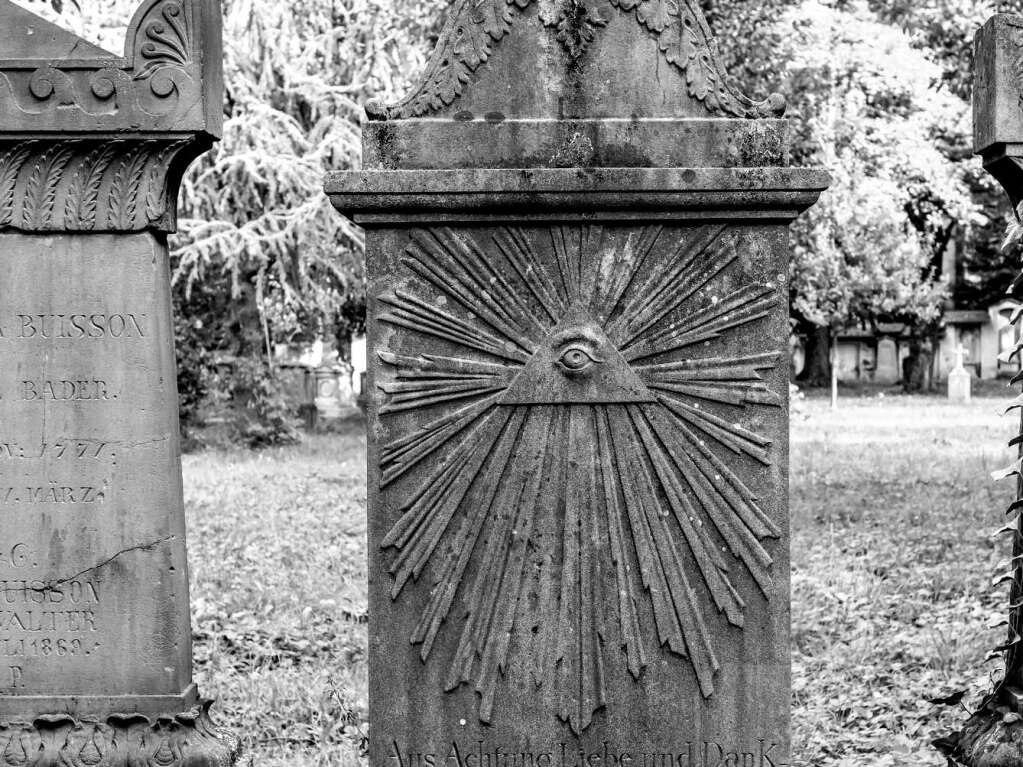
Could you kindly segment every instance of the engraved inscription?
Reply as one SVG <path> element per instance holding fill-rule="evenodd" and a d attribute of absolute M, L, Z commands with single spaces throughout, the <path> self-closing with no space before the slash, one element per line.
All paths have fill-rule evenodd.
<path fill-rule="evenodd" d="M 146 338 L 146 333 L 144 329 L 147 319 L 145 314 L 137 315 L 133 314 L 72 313 L 68 314 L 15 314 L 5 334 L 3 323 L 0 323 L 0 338 L 6 337 L 20 339 L 95 339 Z"/>
<path fill-rule="evenodd" d="M 103 503 L 106 499 L 106 494 L 103 488 L 85 485 L 67 486 L 53 482 L 44 487 L 0 487 L 0 505 L 27 504 L 90 504 Z"/>
<path fill-rule="evenodd" d="M 112 459 L 116 457 L 116 449 L 119 443 L 88 439 L 59 439 L 51 443 L 47 443 L 34 447 L 12 441 L 0 441 L 0 459 L 23 460 L 41 459 L 69 461 L 108 458 Z"/>
<path fill-rule="evenodd" d="M 425 663 L 444 624 L 466 616 L 445 683 L 447 691 L 471 684 L 479 694 L 479 718 L 490 722 L 499 683 L 511 672 L 530 675 L 537 688 L 554 684 L 557 716 L 579 734 L 589 726 L 596 711 L 608 705 L 604 661 L 623 649 L 628 670 L 637 683 L 661 647 L 688 663 L 705 698 L 713 695 L 720 664 L 708 624 L 719 612 L 732 627 L 743 628 L 748 596 L 740 595 L 740 575 L 747 574 L 764 601 L 772 595 L 771 556 L 763 541 L 781 537 L 780 528 L 760 505 L 746 478 L 771 465 L 771 439 L 753 429 L 759 408 L 778 408 L 783 402 L 761 375 L 778 364 L 779 353 L 750 353 L 742 335 L 777 311 L 783 290 L 773 283 L 751 284 L 735 274 L 740 262 L 741 235 L 718 224 L 684 229 L 569 226 L 538 230 L 504 228 L 486 236 L 443 228 L 413 231 L 402 263 L 414 277 L 377 299 L 385 308 L 378 320 L 393 329 L 392 349 L 380 350 L 384 423 L 409 411 L 425 411 L 415 431 L 400 430 L 381 450 L 381 485 L 405 483 L 396 496 L 409 499 L 381 546 L 392 550 L 393 600 L 430 565 L 433 587 L 411 640 Z"/>
<path fill-rule="evenodd" d="M 18 569 L 33 566 L 38 566 L 38 563 L 32 561 L 32 552 L 28 544 L 21 542 L 17 542 L 12 545 L 0 543 L 0 568 L 5 568 Z"/>
<path fill-rule="evenodd" d="M 20 382 L 19 391 L 19 399 L 26 401 L 106 401 L 117 398 L 117 393 L 111 393 L 108 383 L 102 380 L 88 378 L 71 380 L 24 380 Z"/>
<path fill-rule="evenodd" d="M 23 667 L 11 665 L 13 666 L 7 666 L 6 682 L 5 686 L 13 690 L 23 689 L 25 686 L 23 679 Z"/>
<path fill-rule="evenodd" d="M 404 749 L 391 739 L 388 758 L 391 767 L 788 767 L 788 762 L 778 761 L 780 745 L 771 738 L 756 738 L 745 748 L 734 747 L 715 741 L 683 741 L 679 747 L 654 751 L 639 749 L 617 749 L 606 741 L 596 750 L 579 749 L 562 742 L 545 749 L 519 749 L 485 744 L 483 740 L 472 743 L 453 741 L 442 752 Z"/>
<path fill-rule="evenodd" d="M 29 659 L 59 659 L 89 656 L 102 645 L 93 637 L 98 630 L 97 612 L 100 605 L 100 588 L 97 581 L 85 578 L 49 583 L 39 580 L 0 580 L 0 658 L 6 660 Z"/>
<path fill-rule="evenodd" d="M 96 463 L 115 465 L 119 443 L 100 440 L 61 438 L 52 442 L 34 446 L 9 440 L 0 440 L 0 468 L 6 463 L 10 469 L 31 468 L 35 462 L 45 461 L 45 470 L 42 477 L 31 477 L 22 484 L 12 483 L 0 473 L 0 507 L 25 504 L 59 505 L 64 506 L 101 504 L 107 501 L 110 480 L 102 476 L 96 468 Z M 0 567 L 4 564 L 3 552 L 0 548 Z"/>

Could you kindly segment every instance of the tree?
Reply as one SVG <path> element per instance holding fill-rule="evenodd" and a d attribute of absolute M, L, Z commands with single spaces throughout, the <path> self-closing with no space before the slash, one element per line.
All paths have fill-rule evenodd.
<path fill-rule="evenodd" d="M 983 221 L 970 195 L 969 178 L 979 169 L 957 149 L 969 144 L 968 104 L 937 85 L 941 71 L 897 28 L 881 23 L 865 3 L 854 0 L 834 6 L 806 0 L 782 16 L 779 25 L 794 31 L 785 38 L 781 56 L 787 63 L 790 100 L 795 110 L 806 115 L 804 139 L 797 148 L 811 162 L 822 163 L 833 173 L 834 185 L 799 224 L 790 282 L 792 314 L 795 326 L 820 346 L 825 331 L 856 323 L 870 328 L 880 321 L 906 322 L 922 338 L 934 334 L 946 294 L 939 272 L 941 254 L 958 227 Z M 810 383 L 819 383 L 826 375 L 819 349 L 807 371 Z"/>

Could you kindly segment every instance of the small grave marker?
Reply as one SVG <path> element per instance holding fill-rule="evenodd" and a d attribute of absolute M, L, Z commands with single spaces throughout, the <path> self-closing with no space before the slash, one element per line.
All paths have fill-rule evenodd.
<path fill-rule="evenodd" d="M 953 402 L 965 404 L 971 402 L 971 395 L 972 377 L 964 366 L 964 359 L 970 352 L 960 343 L 954 351 L 956 358 L 954 365 L 948 376 L 948 399 Z"/>

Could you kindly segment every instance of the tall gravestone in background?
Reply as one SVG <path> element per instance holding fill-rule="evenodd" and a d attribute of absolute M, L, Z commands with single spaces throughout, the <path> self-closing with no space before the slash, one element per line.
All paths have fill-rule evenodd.
<path fill-rule="evenodd" d="M 191 644 L 167 242 L 174 225 L 177 190 L 184 168 L 220 134 L 222 105 L 220 18 L 215 0 L 148 0 L 135 15 L 121 59 L 7 2 L 0 0 L 0 765 L 220 765 L 232 762 L 237 743 L 213 728 L 191 678 Z"/>
<path fill-rule="evenodd" d="M 780 96 L 755 104 L 729 88 L 698 4 L 689 0 L 461 0 L 455 4 L 421 85 L 398 105 L 371 105 L 364 140 L 365 171 L 331 174 L 326 185 L 335 206 L 366 228 L 371 352 L 369 392 L 370 706 L 372 767 L 626 767 L 788 764 L 790 690 L 787 477 L 788 224 L 827 186 L 825 173 L 789 166 L 789 133 Z"/>

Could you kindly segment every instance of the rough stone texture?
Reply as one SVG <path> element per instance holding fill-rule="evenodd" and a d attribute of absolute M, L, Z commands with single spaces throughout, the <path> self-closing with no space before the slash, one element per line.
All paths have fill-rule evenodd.
<path fill-rule="evenodd" d="M 32 765 L 231 764 L 238 742 L 214 727 L 191 679 L 191 643 L 166 232 L 173 231 L 177 188 L 183 169 L 219 135 L 221 104 L 219 8 L 207 0 L 149 0 L 137 11 L 120 59 L 8 3 L 0 3 L 0 326 L 0 765 Z"/>
<path fill-rule="evenodd" d="M 366 228 L 371 360 L 369 374 L 370 717 L 372 767 L 633 767 L 719 765 L 767 767 L 789 764 L 789 610 L 787 480 L 787 226 L 828 184 L 820 171 L 788 167 L 790 130 L 777 97 L 756 104 L 727 87 L 701 13 L 694 2 L 457 1 L 422 85 L 396 106 L 372 105 L 364 139 L 367 170 L 330 175 L 326 185 L 336 207 Z"/>

